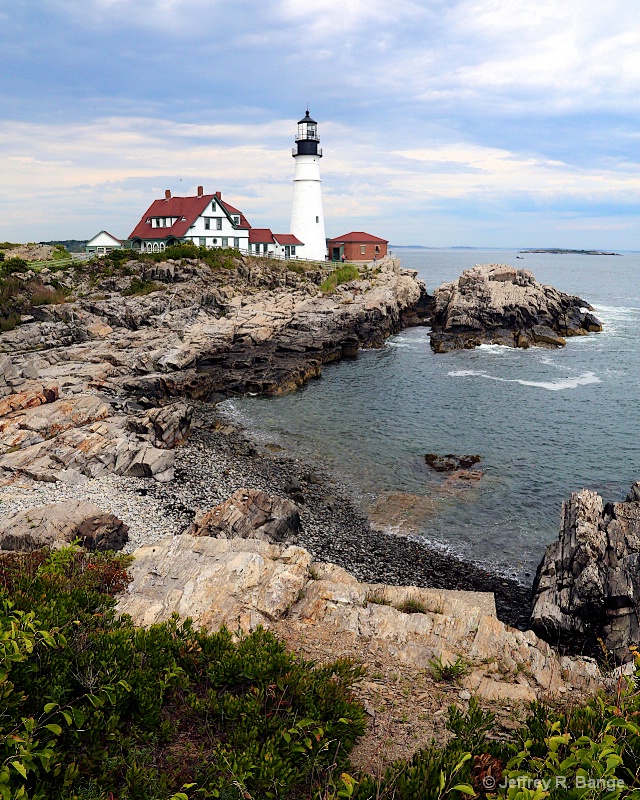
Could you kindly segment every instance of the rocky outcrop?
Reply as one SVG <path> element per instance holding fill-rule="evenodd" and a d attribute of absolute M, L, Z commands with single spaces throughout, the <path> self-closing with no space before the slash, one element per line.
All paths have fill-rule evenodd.
<path fill-rule="evenodd" d="M 5 409 L 13 409 L 0 418 L 0 479 L 22 474 L 36 480 L 74 483 L 109 472 L 138 477 L 153 477 L 160 482 L 172 479 L 174 470 L 174 455 L 171 449 L 186 438 L 189 433 L 192 411 L 185 403 L 177 403 L 136 415 L 118 415 L 112 406 L 95 395 L 85 394 L 73 395 L 65 399 L 58 399 L 59 386 L 35 384 L 16 395 L 10 395 L 0 402 Z"/>
<path fill-rule="evenodd" d="M 270 542 L 282 542 L 295 543 L 300 529 L 300 516 L 296 505 L 292 501 L 251 489 L 239 489 L 227 500 L 204 514 L 197 514 L 189 533 L 195 536 L 213 536 L 219 538 L 250 538 Z"/>
<path fill-rule="evenodd" d="M 128 538 L 128 526 L 113 514 L 105 512 L 95 505 L 82 501 L 68 501 L 63 504 L 51 504 L 20 512 L 11 519 L 0 522 L 0 550 L 28 552 L 44 547 L 58 549 L 78 539 L 80 544 L 90 550 L 121 550 Z"/>
<path fill-rule="evenodd" d="M 493 594 L 362 583 L 336 565 L 313 562 L 311 553 L 299 547 L 249 539 L 224 539 L 184 535 L 138 548 L 132 569 L 133 581 L 119 602 L 118 610 L 131 615 L 135 624 L 148 625 L 170 618 L 173 613 L 192 618 L 195 624 L 214 629 L 224 624 L 232 630 L 250 631 L 261 625 L 278 633 L 285 628 L 309 639 L 321 638 L 326 641 L 349 634 L 365 645 L 373 661 L 381 654 L 419 669 L 428 669 L 431 658 L 453 661 L 459 656 L 471 665 L 463 684 L 481 697 L 511 701 L 529 701 L 546 694 L 566 694 L 574 689 L 593 690 L 601 683 L 597 665 L 590 660 L 560 656 L 530 631 L 522 632 L 511 629 L 496 618 Z M 401 609 L 407 598 L 421 605 L 425 613 L 404 613 Z"/>
<path fill-rule="evenodd" d="M 602 323 L 592 314 L 593 308 L 580 298 L 562 293 L 552 287 L 538 283 L 531 272 L 506 265 L 477 265 L 466 271 L 454 282 L 442 284 L 434 292 L 434 309 L 432 322 L 431 347 L 437 353 L 472 348 L 482 344 L 495 344 L 525 348 L 532 346 L 559 347 L 566 345 L 566 337 L 584 335 L 602 330 Z"/>
<path fill-rule="evenodd" d="M 640 603 L 640 483 L 635 483 L 624 502 L 604 504 L 601 495 L 586 489 L 572 494 L 568 502 L 563 503 L 561 529 L 558 541 L 548 546 L 535 580 L 531 626 L 541 636 L 553 644 L 569 648 L 598 649 L 597 640 L 601 639 L 605 646 L 620 663 L 634 659 L 630 648 L 640 646 L 640 626 L 638 610 Z"/>
<path fill-rule="evenodd" d="M 37 307 L 34 320 L 0 335 L 0 481 L 22 474 L 38 480 L 76 482 L 108 472 L 167 481 L 173 477 L 173 450 L 190 433 L 191 411 L 185 399 L 246 393 L 277 394 L 295 389 L 320 374 L 323 364 L 355 355 L 360 347 L 379 346 L 409 318 L 423 319 L 429 299 L 415 272 L 402 270 L 392 258 L 380 262 L 375 272 L 363 268 L 360 278 L 338 287 L 331 296 L 318 290 L 329 269 L 310 269 L 301 274 L 282 263 L 239 257 L 229 269 L 215 269 L 193 258 L 153 265 L 131 260 L 119 271 L 79 265 L 57 275 L 57 281 L 78 294 L 76 301 Z M 154 290 L 136 297 L 135 287 L 142 285 Z M 86 276 L 83 269 L 96 269 Z"/>

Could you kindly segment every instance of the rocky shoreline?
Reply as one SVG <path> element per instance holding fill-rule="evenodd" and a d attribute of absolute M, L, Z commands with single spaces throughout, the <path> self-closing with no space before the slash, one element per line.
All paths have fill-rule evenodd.
<path fill-rule="evenodd" d="M 213 404 L 198 402 L 196 406 L 190 439 L 175 450 L 175 474 L 172 481 L 160 484 L 152 478 L 137 478 L 110 474 L 75 485 L 35 481 L 26 478 L 0 489 L 0 507 L 7 518 L 35 506 L 70 500 L 88 500 L 115 514 L 129 526 L 129 540 L 124 549 L 129 552 L 168 535 L 178 535 L 187 529 L 198 511 L 204 511 L 224 501 L 240 488 L 255 489 L 281 496 L 297 495 L 302 525 L 298 543 L 310 551 L 317 560 L 337 564 L 364 581 L 495 593 L 498 619 L 524 631 L 529 624 L 530 588 L 408 537 L 376 530 L 351 499 L 349 488 L 336 482 L 328 471 L 305 463 L 284 453 L 272 453 L 259 445 L 244 431 L 226 421 Z"/>

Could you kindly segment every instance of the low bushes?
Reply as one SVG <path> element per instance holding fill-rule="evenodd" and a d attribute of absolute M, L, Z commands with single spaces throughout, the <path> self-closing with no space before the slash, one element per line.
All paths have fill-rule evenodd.
<path fill-rule="evenodd" d="M 363 708 L 352 700 L 351 687 L 361 674 L 360 669 L 342 660 L 320 667 L 296 657 L 265 630 L 238 637 L 225 630 L 211 634 L 175 619 L 143 630 L 115 613 L 113 595 L 128 585 L 128 556 L 84 552 L 72 547 L 60 551 L 0 556 L 0 800 L 196 800 L 203 797 L 224 800 L 325 800 L 457 800 L 467 797 L 525 800 L 637 800 L 640 796 L 640 695 L 633 682 L 622 678 L 616 694 L 561 709 L 534 703 L 522 725 L 507 741 L 496 736 L 496 719 L 472 698 L 467 711 L 449 708 L 447 744 L 430 743 L 408 761 L 399 761 L 377 776 L 359 774 L 349 766 L 348 753 L 365 726 Z"/>
<path fill-rule="evenodd" d="M 0 557 L 0 798 L 106 800 L 110 793 L 120 800 L 165 800 L 173 793 L 188 792 L 188 798 L 306 798 L 347 766 L 347 753 L 364 728 L 364 711 L 351 700 L 350 687 L 361 671 L 344 660 L 319 668 L 286 652 L 284 645 L 262 630 L 238 639 L 225 629 L 212 635 L 175 620 L 143 630 L 115 614 L 112 594 L 126 585 L 126 557 L 83 553 L 71 548 L 59 552 Z"/>
<path fill-rule="evenodd" d="M 325 294 L 333 293 L 337 286 L 360 278 L 357 267 L 351 264 L 347 264 L 336 268 L 331 273 L 320 286 L 321 291 Z"/>

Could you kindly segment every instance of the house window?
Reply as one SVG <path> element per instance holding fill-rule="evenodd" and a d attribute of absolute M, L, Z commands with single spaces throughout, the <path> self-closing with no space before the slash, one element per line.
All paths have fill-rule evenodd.
<path fill-rule="evenodd" d="M 235 216 L 232 216 L 232 220 L 234 224 L 239 224 L 240 222 L 240 218 L 241 217 L 233 215 Z"/>
<path fill-rule="evenodd" d="M 215 200 L 213 200 L 211 206 L 211 210 L 214 211 L 216 210 L 216 204 Z"/>
<path fill-rule="evenodd" d="M 222 247 L 228 247 L 228 237 L 222 237 Z"/>
<path fill-rule="evenodd" d="M 239 249 L 240 247 L 240 239 L 238 238 L 234 238 L 233 241 L 233 246 L 235 249 Z"/>
<path fill-rule="evenodd" d="M 222 218 L 216 218 L 216 229 L 218 230 L 222 230 Z"/>
<path fill-rule="evenodd" d="M 266 254 L 267 254 L 268 250 L 268 245 L 267 243 L 263 243 L 263 253 Z"/>
<path fill-rule="evenodd" d="M 210 230 L 210 218 L 205 218 L 204 222 L 204 226 L 205 230 Z"/>
<path fill-rule="evenodd" d="M 319 223 L 319 216 L 316 216 L 316 223 Z"/>
<path fill-rule="evenodd" d="M 366 254 L 366 244 L 365 246 L 364 244 L 360 246 L 360 251 L 362 255 Z"/>
<path fill-rule="evenodd" d="M 206 238 L 204 237 L 200 237 L 199 240 L 199 245 L 202 246 L 206 246 Z"/>
<path fill-rule="evenodd" d="M 217 245 L 218 244 L 218 240 L 217 238 L 213 238 L 213 245 Z"/>
<path fill-rule="evenodd" d="M 290 249 L 290 252 L 292 256 L 295 256 L 296 252 L 296 246 L 292 245 Z"/>

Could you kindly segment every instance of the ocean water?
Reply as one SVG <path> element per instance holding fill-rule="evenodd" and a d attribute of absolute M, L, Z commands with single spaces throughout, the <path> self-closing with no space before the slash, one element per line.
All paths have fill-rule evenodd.
<path fill-rule="evenodd" d="M 323 376 L 296 393 L 276 398 L 243 398 L 225 402 L 224 411 L 250 428 L 258 438 L 281 442 L 292 454 L 328 465 L 366 511 L 378 509 L 377 521 L 494 569 L 529 582 L 547 544 L 558 536 L 561 501 L 583 487 L 596 489 L 608 500 L 622 500 L 633 482 L 640 479 L 640 345 L 640 253 L 617 256 L 530 254 L 516 260 L 517 251 L 464 250 L 399 250 L 403 266 L 418 270 L 429 291 L 477 263 L 508 263 L 531 270 L 540 281 L 579 296 L 594 306 L 604 325 L 604 333 L 571 339 L 565 348 L 517 350 L 493 345 L 449 354 L 432 354 L 426 328 L 410 329 L 390 338 L 382 350 L 361 351 L 357 359 L 324 367 Z M 455 484 L 425 467 L 425 452 L 480 454 L 481 480 Z M 413 495 L 400 506 L 413 508 L 411 526 L 402 526 L 402 513 L 389 517 L 387 499 Z"/>

